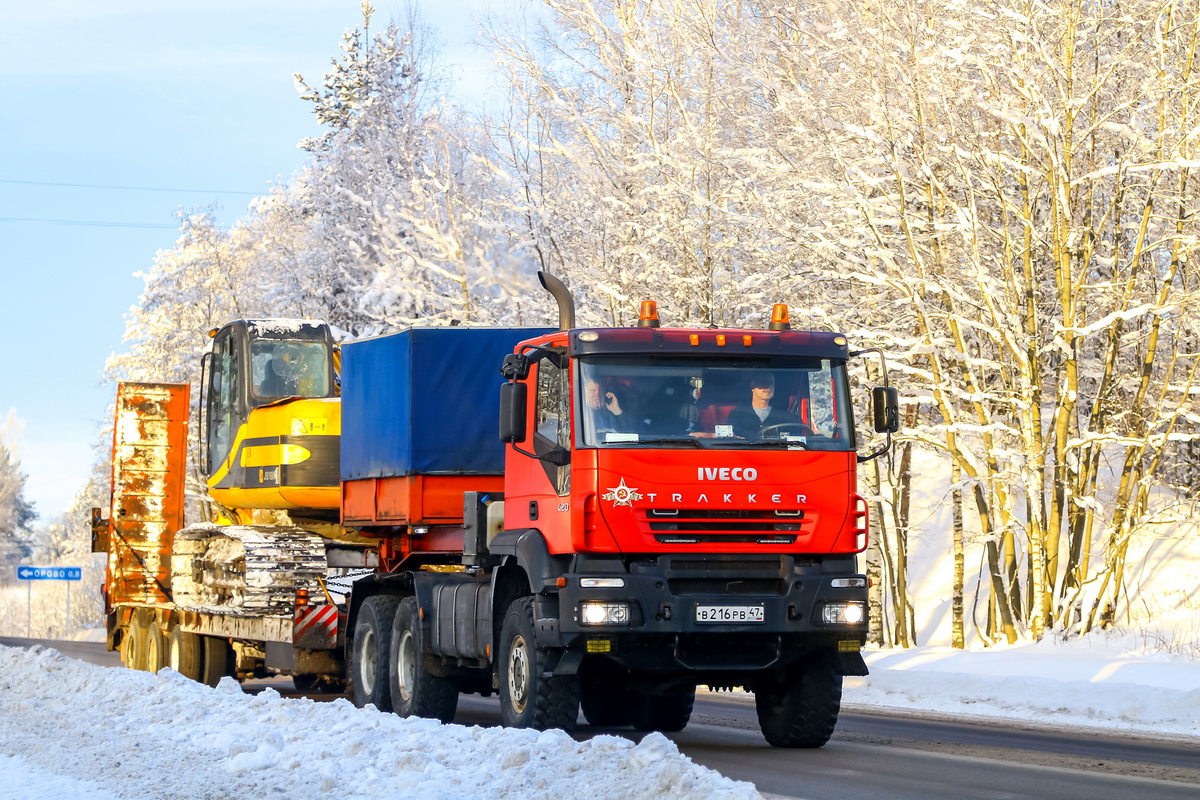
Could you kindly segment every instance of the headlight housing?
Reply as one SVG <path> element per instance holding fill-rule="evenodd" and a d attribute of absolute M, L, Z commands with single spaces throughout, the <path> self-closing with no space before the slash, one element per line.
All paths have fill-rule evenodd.
<path fill-rule="evenodd" d="M 597 601 L 584 601 L 579 604 L 579 621 L 581 625 L 625 625 L 629 623 L 630 617 L 630 608 L 627 602 Z"/>
<path fill-rule="evenodd" d="M 847 602 L 845 603 L 828 603 L 823 605 L 821 609 L 821 621 L 828 625 L 857 625 L 865 621 L 866 617 L 865 603 L 857 602 Z"/>

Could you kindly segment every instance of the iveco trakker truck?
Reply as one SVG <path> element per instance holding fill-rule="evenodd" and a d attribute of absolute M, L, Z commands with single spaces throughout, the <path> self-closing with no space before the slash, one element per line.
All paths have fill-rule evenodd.
<path fill-rule="evenodd" d="M 122 384 L 114 435 L 113 497 L 109 516 L 93 511 L 96 547 L 110 553 L 107 585 L 109 643 L 135 668 L 170 666 L 197 680 L 288 673 L 306 691 L 347 691 L 357 704 L 451 722 L 460 693 L 498 694 L 504 725 L 572 729 L 581 712 L 590 725 L 676 731 L 688 724 L 697 686 L 753 691 L 762 732 L 772 746 L 813 747 L 826 743 L 838 718 L 843 675 L 866 675 L 867 583 L 856 562 L 867 543 L 867 505 L 856 489 L 856 464 L 879 453 L 860 454 L 846 364 L 860 355 L 837 333 L 792 330 L 780 305 L 764 329 L 663 328 L 650 302 L 635 327 L 576 327 L 572 299 L 559 280 L 541 276 L 560 304 L 560 329 L 418 327 L 338 346 L 323 322 L 241 319 L 214 331 L 203 365 L 196 435 L 210 518 L 187 525 L 183 517 L 190 398 L 186 384 Z M 897 430 L 897 392 L 885 386 L 872 391 L 875 431 Z"/>

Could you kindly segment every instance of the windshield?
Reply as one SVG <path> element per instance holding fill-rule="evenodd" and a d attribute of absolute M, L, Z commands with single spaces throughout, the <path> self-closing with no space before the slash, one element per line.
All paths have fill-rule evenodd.
<path fill-rule="evenodd" d="M 251 360 L 252 384 L 255 396 L 261 400 L 266 400 L 292 397 L 313 398 L 330 396 L 328 350 L 324 342 L 259 339 L 251 342 Z"/>
<path fill-rule="evenodd" d="M 619 356 L 594 356 L 579 360 L 577 430 L 582 447 L 756 447 L 848 451 L 854 449 L 852 421 L 848 405 L 844 362 L 821 358 L 779 357 L 736 360 L 714 356 L 686 356 L 623 355 Z"/>

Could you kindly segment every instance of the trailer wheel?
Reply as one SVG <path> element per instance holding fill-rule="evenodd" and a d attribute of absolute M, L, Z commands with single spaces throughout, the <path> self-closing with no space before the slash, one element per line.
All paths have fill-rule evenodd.
<path fill-rule="evenodd" d="M 233 674 L 231 662 L 233 658 L 233 651 L 229 642 L 225 639 L 212 636 L 201 636 L 201 663 L 200 682 L 215 688 L 223 677 Z"/>
<path fill-rule="evenodd" d="M 833 733 L 839 713 L 842 690 L 842 676 L 836 669 L 831 659 L 822 657 L 809 660 L 786 672 L 774 673 L 759 679 L 755 686 L 755 701 L 761 730 L 768 743 L 775 747 L 802 748 L 816 748 L 825 745 Z"/>
<path fill-rule="evenodd" d="M 389 688 L 394 712 L 405 717 L 414 716 L 435 719 L 448 724 L 454 719 L 460 690 L 454 679 L 434 675 L 424 670 L 425 634 L 421 624 L 417 597 L 407 597 L 401 601 L 393 623 L 391 657 L 389 661 Z"/>
<path fill-rule="evenodd" d="M 146 669 L 146 651 L 148 632 L 140 615 L 135 612 L 131 617 L 125 630 L 120 649 L 122 662 L 128 669 L 142 670 Z"/>
<path fill-rule="evenodd" d="M 645 731 L 677 732 L 684 729 L 690 720 L 695 700 L 695 686 L 689 690 L 674 694 L 641 696 L 633 706 L 633 725 L 637 730 Z"/>
<path fill-rule="evenodd" d="M 167 656 L 167 642 L 162 630 L 162 624 L 157 620 L 152 620 L 147 629 L 147 641 L 145 666 L 146 670 L 152 673 L 157 673 L 166 664 Z"/>
<path fill-rule="evenodd" d="M 167 665 L 185 677 L 198 682 L 201 678 L 201 644 L 200 637 L 196 634 L 184 631 L 176 624 L 169 629 L 167 652 Z"/>
<path fill-rule="evenodd" d="M 371 703 L 380 711 L 388 712 L 392 710 L 389 688 L 389 665 L 390 642 L 394 618 L 401 598 L 391 595 L 377 595 L 367 599 L 360 608 L 355 627 L 351 655 L 350 675 L 352 702 L 359 708 Z"/>
<path fill-rule="evenodd" d="M 498 679 L 502 721 L 506 727 L 573 730 L 576 725 L 580 701 L 580 684 L 578 676 L 549 676 L 545 671 L 547 651 L 538 646 L 534 621 L 533 597 L 523 597 L 514 601 L 506 613 L 501 630 L 498 667 Z"/>

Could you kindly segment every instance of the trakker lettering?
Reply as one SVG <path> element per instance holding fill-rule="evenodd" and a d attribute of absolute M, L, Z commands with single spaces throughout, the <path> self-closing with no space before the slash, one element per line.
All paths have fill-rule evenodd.
<path fill-rule="evenodd" d="M 759 475 L 757 469 L 751 467 L 743 468 L 719 468 L 697 467 L 697 479 L 703 481 L 707 480 L 738 481 L 755 481 Z"/>
<path fill-rule="evenodd" d="M 720 497 L 720 500 L 713 501 L 707 493 L 699 493 L 695 498 L 695 504 L 711 504 L 715 502 L 726 504 L 769 502 L 773 504 L 781 504 L 785 502 L 782 492 L 763 496 L 764 500 L 760 501 L 758 493 L 736 495 L 738 499 L 734 499 L 735 495 L 731 493 L 722 493 L 713 497 Z M 669 502 L 675 504 L 684 503 L 684 493 L 671 493 Z M 808 503 L 806 495 L 796 494 L 794 503 L 804 505 Z M 660 493 L 646 492 L 644 496 L 651 503 L 655 502 Z M 615 502 L 614 505 L 632 505 L 632 503 Z M 616 499 L 605 494 L 603 499 Z M 635 499 L 639 499 L 643 495 L 638 495 Z"/>

